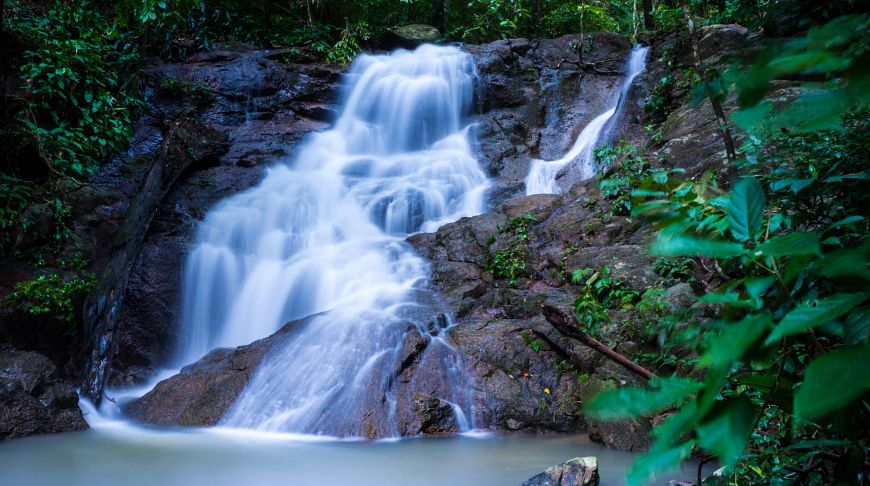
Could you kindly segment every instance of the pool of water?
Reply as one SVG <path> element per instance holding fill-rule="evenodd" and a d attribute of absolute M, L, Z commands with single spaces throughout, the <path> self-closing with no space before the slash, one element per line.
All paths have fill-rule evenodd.
<path fill-rule="evenodd" d="M 372 485 L 515 485 L 553 465 L 578 456 L 596 455 L 603 485 L 624 485 L 625 471 L 637 454 L 610 450 L 591 442 L 584 436 L 501 436 L 482 434 L 443 438 L 413 438 L 389 441 L 352 441 L 284 434 L 266 434 L 227 429 L 172 430 L 139 427 L 120 421 L 98 423 L 84 432 L 40 436 L 0 443 L 0 485 L 312 485 L 337 484 Z M 662 479 L 691 479 L 694 467 L 688 464 L 683 471 L 676 471 Z"/>

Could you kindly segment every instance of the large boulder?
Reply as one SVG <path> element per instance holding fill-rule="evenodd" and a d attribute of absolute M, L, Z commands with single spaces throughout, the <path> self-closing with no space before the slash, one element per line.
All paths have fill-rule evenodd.
<path fill-rule="evenodd" d="M 441 37 L 441 32 L 434 26 L 422 24 L 411 24 L 407 25 L 397 26 L 387 30 L 385 37 L 386 47 L 397 48 L 395 47 L 408 48 L 413 48 L 425 43 L 433 43 L 438 41 Z"/>
<path fill-rule="evenodd" d="M 521 486 L 597 486 L 600 480 L 598 470 L 597 457 L 579 457 L 571 459 L 561 464 L 550 467 L 543 472 L 523 482 Z"/>
<path fill-rule="evenodd" d="M 36 434 L 76 431 L 86 429 L 87 425 L 78 406 L 78 396 L 74 387 L 58 378 L 56 366 L 46 357 L 38 353 L 26 351 L 18 351 L 7 345 L 0 345 L 0 440 L 18 438 Z"/>
<path fill-rule="evenodd" d="M 124 406 L 125 413 L 136 420 L 157 425 L 206 426 L 216 425 L 245 387 L 261 362 L 270 350 L 277 346 L 304 325 L 304 321 L 295 321 L 287 324 L 271 336 L 234 349 L 222 348 L 215 349 L 195 363 L 184 367 L 178 374 L 160 382 L 147 394 Z"/>

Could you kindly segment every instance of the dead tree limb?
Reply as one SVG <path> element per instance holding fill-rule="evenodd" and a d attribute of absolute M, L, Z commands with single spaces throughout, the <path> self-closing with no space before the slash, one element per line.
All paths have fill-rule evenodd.
<path fill-rule="evenodd" d="M 567 338 L 577 340 L 601 353 L 608 358 L 636 375 L 648 380 L 657 377 L 654 373 L 638 365 L 626 357 L 618 353 L 609 347 L 589 336 L 581 331 L 575 319 L 571 319 L 558 309 L 545 303 L 542 307 L 542 312 L 547 321 L 561 334 Z"/>

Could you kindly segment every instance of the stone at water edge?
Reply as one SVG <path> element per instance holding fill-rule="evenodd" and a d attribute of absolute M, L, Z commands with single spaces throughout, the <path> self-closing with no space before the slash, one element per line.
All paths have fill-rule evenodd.
<path fill-rule="evenodd" d="M 593 456 L 587 457 L 579 457 L 571 459 L 563 463 L 548 468 L 543 472 L 525 481 L 521 486 L 597 486 L 600 480 L 598 472 L 597 458 Z"/>
<path fill-rule="evenodd" d="M 0 441 L 38 434 L 77 431 L 88 427 L 78 406 L 78 397 L 74 387 L 59 378 L 56 367 L 48 358 L 38 353 L 29 351 L 19 351 L 7 345 L 0 345 Z"/>

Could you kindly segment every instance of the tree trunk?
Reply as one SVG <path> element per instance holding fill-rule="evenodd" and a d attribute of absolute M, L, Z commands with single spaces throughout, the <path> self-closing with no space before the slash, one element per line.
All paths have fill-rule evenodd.
<path fill-rule="evenodd" d="M 542 0 L 535 0 L 533 16 L 531 28 L 532 26 L 532 33 L 531 37 L 538 39 L 541 37 L 541 32 L 540 25 L 542 17 Z"/>
<path fill-rule="evenodd" d="M 435 0 L 433 3 L 433 10 L 431 23 L 443 34 L 447 34 L 449 9 L 449 0 Z"/>
<path fill-rule="evenodd" d="M 711 104 L 720 127 L 720 131 L 722 135 L 727 157 L 729 161 L 733 161 L 736 157 L 735 147 L 731 133 L 729 122 L 725 113 L 724 109 L 716 96 L 709 88 L 709 79 L 703 65 L 699 45 L 699 41 L 694 22 L 687 7 L 685 0 L 680 0 L 681 8 L 685 22 L 689 31 L 690 40 L 694 63 L 694 70 L 704 84 L 705 92 Z"/>
<path fill-rule="evenodd" d="M 83 315 L 83 321 L 89 353 L 86 357 L 84 379 L 81 389 L 81 394 L 99 407 L 105 384 L 119 344 L 117 337 L 118 318 L 127 288 L 129 276 L 157 208 L 177 179 L 191 168 L 205 160 L 214 159 L 227 150 L 223 142 L 226 137 L 189 119 L 183 113 L 170 128 L 154 158 L 141 189 L 130 203 L 112 246 L 110 259 L 100 276 L 94 291 L 86 298 Z"/>
<path fill-rule="evenodd" d="M 655 24 L 654 19 L 652 14 L 653 10 L 652 0 L 642 0 L 642 4 L 644 24 L 645 29 L 649 31 L 655 29 Z"/>

